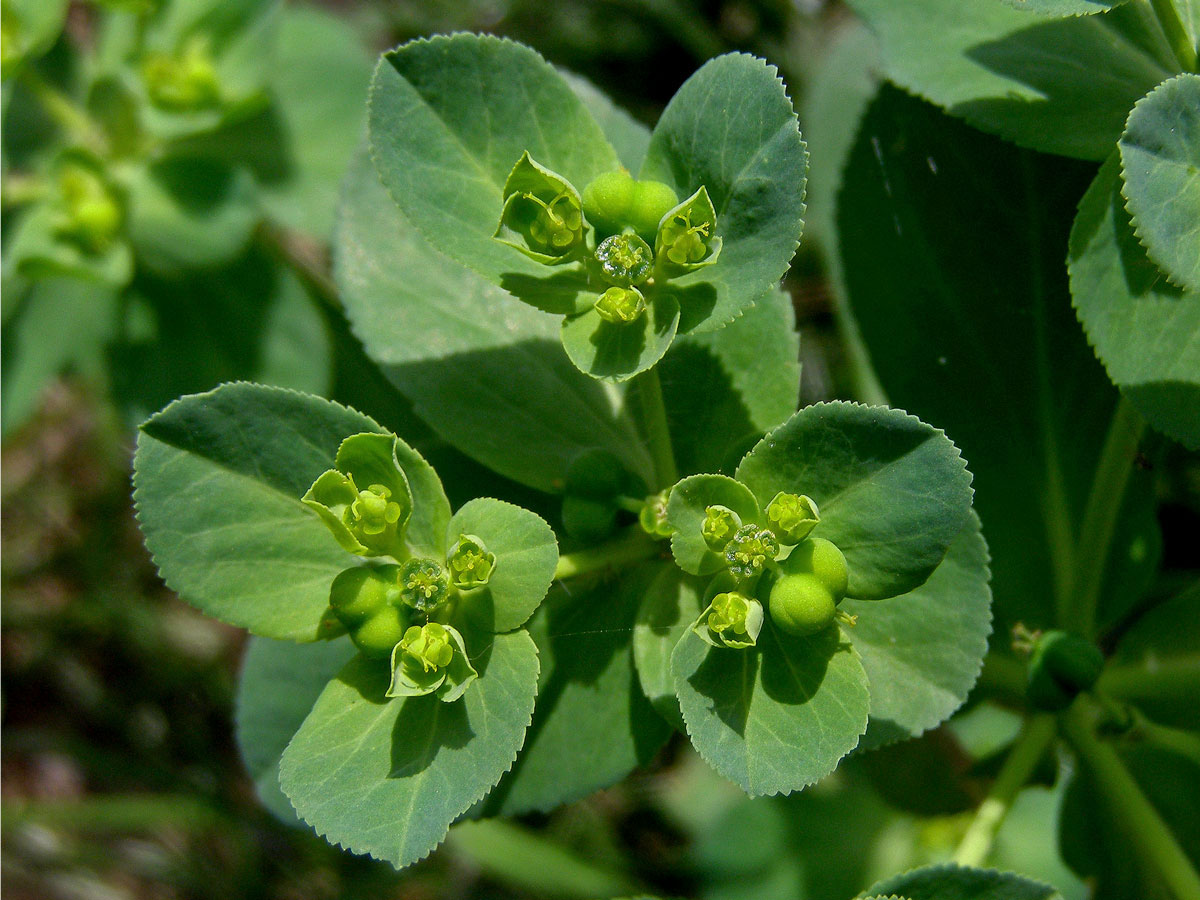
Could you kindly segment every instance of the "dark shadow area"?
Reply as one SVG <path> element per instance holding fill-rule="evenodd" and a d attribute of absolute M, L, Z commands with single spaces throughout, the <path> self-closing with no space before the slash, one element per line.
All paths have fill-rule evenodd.
<path fill-rule="evenodd" d="M 433 694 L 406 698 L 393 727 L 390 778 L 401 778 L 419 774 L 432 764 L 443 747 L 457 749 L 466 746 L 474 734 L 468 722 L 465 702 L 444 703 Z"/>
<path fill-rule="evenodd" d="M 526 273 L 504 273 L 501 277 L 501 287 L 520 300 L 545 312 L 561 315 L 571 315 L 590 306 L 593 296 L 584 297 L 589 291 L 589 283 L 586 273 L 580 269 L 547 270 L 554 273 L 543 277 L 532 276 Z"/>
<path fill-rule="evenodd" d="M 671 293 L 677 298 L 680 308 L 680 320 L 678 328 L 678 334 L 687 334 L 710 316 L 716 304 L 717 294 L 715 287 L 710 282 L 701 282 L 685 286 L 671 285 Z"/>
<path fill-rule="evenodd" d="M 800 706 L 813 698 L 823 682 L 829 661 L 837 652 L 851 652 L 851 644 L 842 641 L 840 631 L 834 624 L 814 636 L 800 637 L 783 634 L 771 625 L 766 625 L 758 641 L 762 652 L 761 681 L 764 692 L 778 703 Z"/>
<path fill-rule="evenodd" d="M 713 712 L 733 731 L 743 737 L 751 705 L 751 700 L 755 684 L 759 676 L 760 654 L 756 652 L 712 647 L 701 664 L 688 679 L 694 689 L 711 700 Z M 700 638 L 686 634 L 683 639 L 699 642 Z"/>

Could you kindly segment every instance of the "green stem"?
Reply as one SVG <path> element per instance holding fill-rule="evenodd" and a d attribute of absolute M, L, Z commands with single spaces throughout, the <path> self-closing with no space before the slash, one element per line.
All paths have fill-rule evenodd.
<path fill-rule="evenodd" d="M 1116 407 L 1094 476 L 1082 522 L 1075 558 L 1077 567 L 1072 590 L 1065 598 L 1060 620 L 1063 626 L 1089 639 L 1094 637 L 1098 602 L 1113 537 L 1145 422 L 1123 396 Z"/>
<path fill-rule="evenodd" d="M 222 814 L 211 805 L 195 798 L 179 795 L 134 795 L 130 796 L 101 796 L 78 800 L 5 800 L 1 806 L 5 829 L 28 822 L 86 832 L 117 832 L 161 829 L 165 824 L 197 831 L 215 827 L 224 821 Z"/>
<path fill-rule="evenodd" d="M 306 238 L 276 225 L 268 223 L 259 230 L 260 241 L 279 261 L 291 268 L 317 298 L 334 309 L 342 310 L 342 303 L 337 287 L 318 258 L 322 251 L 319 245 L 305 248 Z"/>
<path fill-rule="evenodd" d="M 1200 877 L 1166 824 L 1142 791 L 1110 743 L 1100 740 L 1095 733 L 1095 723 L 1102 711 L 1087 695 L 1082 695 L 1062 717 L 1063 733 L 1092 775 L 1109 808 L 1147 872 L 1155 872 L 1177 900 L 1200 900 Z"/>
<path fill-rule="evenodd" d="M 1141 741 L 1152 746 L 1160 748 L 1187 759 L 1195 765 L 1200 766 L 1200 736 L 1193 732 L 1159 724 L 1152 721 L 1135 708 L 1131 708 L 1134 723 L 1127 736 L 1129 739 Z"/>
<path fill-rule="evenodd" d="M 565 579 L 652 557 L 660 552 L 660 546 L 638 526 L 634 525 L 616 538 L 604 544 L 561 555 L 555 571 L 555 579 Z"/>
<path fill-rule="evenodd" d="M 92 118 L 69 97 L 56 86 L 46 79 L 33 66 L 27 66 L 20 72 L 20 77 L 50 117 L 74 140 L 94 150 L 99 150 L 102 143 L 101 132 Z"/>
<path fill-rule="evenodd" d="M 983 866 L 986 862 L 999 829 L 1017 795 L 1030 778 L 1038 763 L 1054 739 L 1056 732 L 1054 717 L 1041 713 L 1028 719 L 1020 735 L 1010 751 L 987 797 L 980 806 L 954 854 L 954 861 L 965 866 Z"/>
<path fill-rule="evenodd" d="M 633 497 L 625 496 L 616 496 L 613 501 L 618 508 L 622 510 L 636 515 L 640 514 L 645 505 L 645 500 Z"/>
<path fill-rule="evenodd" d="M 660 381 L 656 367 L 637 375 L 634 386 L 642 422 L 649 442 L 658 482 L 656 487 L 661 489 L 675 484 L 678 477 Z"/>
<path fill-rule="evenodd" d="M 1191 42 L 1172 0 L 1149 0 L 1156 19 L 1183 70 L 1189 72 L 1198 72 L 1198 49 Z"/>

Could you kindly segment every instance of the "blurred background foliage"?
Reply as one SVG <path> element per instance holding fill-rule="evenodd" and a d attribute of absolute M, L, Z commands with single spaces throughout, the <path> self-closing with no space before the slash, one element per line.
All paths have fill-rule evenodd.
<path fill-rule="evenodd" d="M 279 823 L 259 804 L 232 737 L 236 677 L 245 634 L 201 616 L 162 587 L 142 546 L 128 497 L 133 425 L 171 399 L 234 378 L 251 378 L 323 393 L 372 414 L 430 457 L 457 504 L 482 494 L 509 498 L 554 519 L 554 502 L 493 475 L 437 439 L 385 382 L 349 335 L 327 276 L 327 247 L 340 176 L 359 136 L 371 60 L 379 50 L 421 35 L 456 30 L 498 33 L 532 45 L 555 64 L 587 77 L 648 125 L 683 81 L 707 58 L 731 50 L 749 50 L 780 66 L 814 151 L 809 226 L 787 283 L 802 332 L 803 402 L 863 396 L 864 382 L 832 320 L 832 283 L 817 251 L 832 226 L 838 172 L 820 168 L 849 145 L 868 86 L 859 73 L 812 91 L 831 49 L 866 54 L 841 4 L 822 0 L 472 0 L 272 6 L 245 1 L 225 5 L 244 14 L 223 43 L 163 45 L 176 56 L 156 57 L 153 36 L 176 27 L 162 14 L 137 51 L 127 25 L 154 0 L 61 3 L 4 1 L 4 308 L 2 889 L 7 898 L 334 898 L 595 897 L 637 893 L 712 898 L 784 897 L 844 900 L 884 876 L 951 856 L 1020 722 L 1010 672 L 984 671 L 988 696 L 919 740 L 847 760 L 832 777 L 799 795 L 751 801 L 713 773 L 677 737 L 646 772 L 552 814 L 460 824 L 432 857 L 404 872 L 340 852 L 308 831 Z M 1048 881 L 1071 900 L 1087 893 L 1056 852 L 1061 792 L 1048 765 L 1038 786 L 1023 793 L 999 834 L 992 864 Z M 80 179 L 83 193 L 112 192 L 121 210 L 64 248 L 62 228 L 30 226 L 37 210 L 67 201 Z M 238 89 L 215 100 L 170 98 L 170 68 L 202 58 Z M 1193 458 L 1167 464 L 1166 515 L 1194 525 L 1200 477 Z M 261 14 L 277 15 L 271 34 L 237 47 Z M 804 112 L 812 107 L 831 131 L 812 135 Z M 27 10 L 39 10 L 53 21 L 38 30 Z M 92 155 L 63 154 L 82 143 Z"/>

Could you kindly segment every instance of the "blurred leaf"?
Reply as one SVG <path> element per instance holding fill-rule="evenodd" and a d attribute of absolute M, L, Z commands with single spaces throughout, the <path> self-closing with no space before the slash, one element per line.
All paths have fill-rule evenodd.
<path fill-rule="evenodd" d="M 875 884 L 861 896 L 878 896 L 901 895 L 909 900 L 1060 900 L 1061 896 L 1055 888 L 1028 880 L 1014 874 L 949 865 L 938 865 L 915 870 Z"/>

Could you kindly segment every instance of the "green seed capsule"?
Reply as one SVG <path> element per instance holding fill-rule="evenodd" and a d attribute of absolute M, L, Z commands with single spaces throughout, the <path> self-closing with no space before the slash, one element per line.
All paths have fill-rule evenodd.
<path fill-rule="evenodd" d="M 796 546 L 788 557 L 781 564 L 781 569 L 787 574 L 814 574 L 831 593 L 835 602 L 840 602 L 845 596 L 848 583 L 848 568 L 844 555 L 832 542 L 819 538 L 808 538 Z"/>
<path fill-rule="evenodd" d="M 330 592 L 330 609 L 347 630 L 353 631 L 379 612 L 389 606 L 398 606 L 400 601 L 400 583 L 401 567 L 396 565 L 358 566 L 344 570 L 333 581 Z"/>
<path fill-rule="evenodd" d="M 1091 688 L 1099 677 L 1104 664 L 1103 654 L 1095 645 L 1080 636 L 1059 630 L 1052 630 L 1041 635 L 1036 642 L 1029 662 L 1028 701 L 1036 708 L 1048 711 L 1058 711 L 1068 707 L 1077 694 Z"/>
<path fill-rule="evenodd" d="M 824 630 L 833 622 L 837 614 L 836 604 L 833 596 L 820 578 L 813 574 L 786 574 L 776 579 L 771 588 L 769 598 L 769 609 L 772 620 L 781 630 L 796 636 L 812 635 Z"/>
<path fill-rule="evenodd" d="M 607 235 L 618 233 L 624 228 L 628 211 L 633 203 L 636 183 L 626 168 L 600 175 L 586 186 L 581 194 L 583 211 L 588 221 L 600 234 Z"/>
<path fill-rule="evenodd" d="M 389 605 L 380 610 L 356 628 L 350 630 L 350 636 L 355 645 L 366 655 L 374 657 L 388 657 L 393 649 L 402 639 L 409 624 L 407 612 L 400 608 Z"/>
<path fill-rule="evenodd" d="M 633 200 L 626 217 L 626 224 L 648 241 L 653 242 L 662 218 L 678 204 L 677 194 L 667 185 L 656 181 L 636 181 Z"/>

